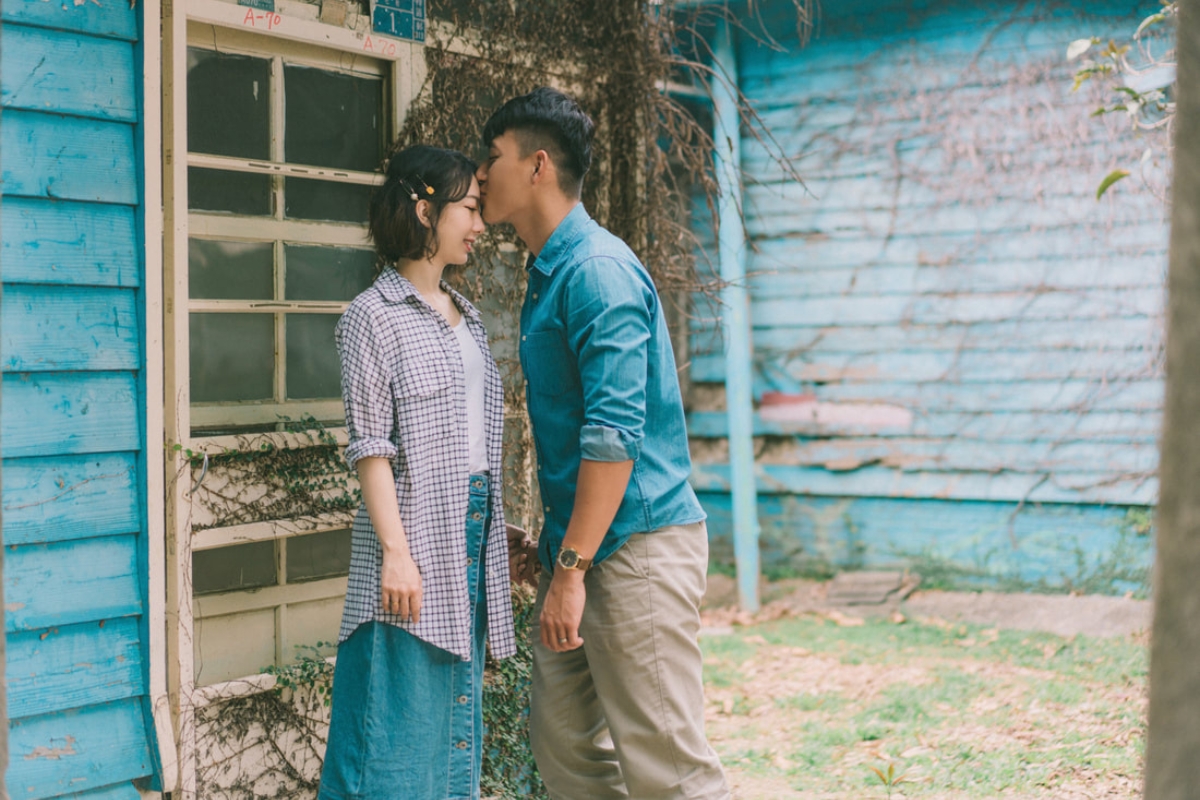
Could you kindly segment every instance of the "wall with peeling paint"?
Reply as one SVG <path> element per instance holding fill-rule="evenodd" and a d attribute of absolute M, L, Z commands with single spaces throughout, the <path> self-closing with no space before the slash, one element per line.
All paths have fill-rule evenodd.
<path fill-rule="evenodd" d="M 1081 587 L 1109 591 L 1142 590 L 1151 549 L 1147 508 L 1154 503 L 1163 386 L 1161 353 L 1167 229 L 1162 190 L 1164 164 L 1150 160 L 1144 180 L 1130 179 L 1097 203 L 1095 186 L 1113 168 L 1137 164 L 1149 142 L 1133 135 L 1124 119 L 1089 119 L 1105 96 L 1089 85 L 1072 94 L 1066 43 L 1087 36 L 1127 38 L 1155 4 L 1130 0 L 961 4 L 932 0 L 851 0 L 822 6 L 822 20 L 810 44 L 772 48 L 743 37 L 738 43 L 741 86 L 766 128 L 805 180 L 791 181 L 748 127 L 742 137 L 755 369 L 756 443 L 765 564 L 774 569 L 906 565 L 932 576 L 1019 587 Z M 729 508 L 721 343 L 712 332 L 715 309 L 700 304 L 692 337 L 690 434 L 697 463 L 693 480 L 711 514 L 718 558 L 728 531 Z"/>
<path fill-rule="evenodd" d="M 134 782 L 152 776 L 155 745 L 147 711 L 146 546 L 143 257 L 140 161 L 140 5 L 104 0 L 70 3 L 17 0 L 4 3 L 0 79 L 3 214 L 0 218 L 0 254 L 4 267 L 0 333 L 3 536 L 10 760 L 6 785 L 12 798 L 139 798 Z"/>

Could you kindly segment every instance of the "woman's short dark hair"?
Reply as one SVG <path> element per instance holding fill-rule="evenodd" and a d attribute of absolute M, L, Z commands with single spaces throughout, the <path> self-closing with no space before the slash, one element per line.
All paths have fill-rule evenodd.
<path fill-rule="evenodd" d="M 584 176 L 590 167 L 592 158 L 592 142 L 595 129 L 594 122 L 572 97 L 551 87 L 539 87 L 531 92 L 511 99 L 493 113 L 486 123 L 482 134 L 483 146 L 488 149 L 495 139 L 510 131 L 514 133 L 520 145 L 522 159 L 539 149 L 545 150 L 552 160 L 558 172 L 560 189 L 569 196 L 579 197 Z"/>
<path fill-rule="evenodd" d="M 437 221 L 446 205 L 460 201 L 468 194 L 477 166 L 475 162 L 460 152 L 423 145 L 416 145 L 395 152 L 387 161 L 385 169 L 386 181 L 373 192 L 369 209 L 369 233 L 382 264 L 393 265 L 400 260 L 418 260 L 434 255 L 438 247 L 436 229 Z M 431 228 L 424 227 L 416 212 L 417 202 L 423 198 L 430 203 Z"/>

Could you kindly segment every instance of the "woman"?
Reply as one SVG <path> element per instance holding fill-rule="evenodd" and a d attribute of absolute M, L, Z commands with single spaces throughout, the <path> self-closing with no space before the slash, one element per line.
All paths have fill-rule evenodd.
<path fill-rule="evenodd" d="M 358 473 L 364 499 L 353 524 L 351 567 L 334 676 L 331 724 L 319 795 L 322 800 L 440 800 L 479 797 L 482 736 L 481 703 L 486 636 L 497 659 L 515 653 L 505 529 L 499 493 L 503 412 L 501 381 L 477 309 L 441 280 L 446 265 L 466 263 L 476 237 L 484 230 L 474 163 L 458 152 L 417 145 L 393 155 L 370 207 L 369 232 L 384 267 L 372 286 L 353 301 L 336 327 L 349 443 L 345 458 Z"/>

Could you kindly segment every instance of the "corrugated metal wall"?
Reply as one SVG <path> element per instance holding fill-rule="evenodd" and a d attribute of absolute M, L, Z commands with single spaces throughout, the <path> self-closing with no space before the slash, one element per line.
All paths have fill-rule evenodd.
<path fill-rule="evenodd" d="M 760 507 L 767 564 L 818 567 L 909 564 L 920 572 L 1020 586 L 1067 585 L 1114 591 L 1141 587 L 1150 551 L 1147 504 L 1153 504 L 1162 390 L 1162 318 L 1166 262 L 1165 202 L 1135 175 L 1097 203 L 1096 186 L 1111 169 L 1137 163 L 1148 142 L 1133 136 L 1125 119 L 1089 119 L 1102 96 L 1089 88 L 1072 94 L 1066 43 L 1088 35 L 1128 37 L 1155 4 L 1134 1 L 964 4 L 858 0 L 821 6 L 824 17 L 810 45 L 776 50 L 742 38 L 738 46 L 742 88 L 805 182 L 790 180 L 748 128 L 742 132 L 756 386 Z M 702 307 L 693 341 L 691 431 L 697 464 L 695 477 L 718 537 L 728 532 L 728 504 L 722 402 L 723 361 Z M 1150 183 L 1162 182 L 1162 165 L 1149 164 Z"/>
<path fill-rule="evenodd" d="M 139 18 L 140 7 L 124 2 L 65 3 L 15 0 L 3 4 L 3 47 L 0 57 L 3 171 L 0 243 L 4 286 L 0 323 L 0 356 L 2 360 L 3 524 L 10 752 L 7 786 L 11 797 L 138 798 L 132 781 L 152 774 L 152 732 L 144 712 L 147 691 L 144 436 L 144 304 L 142 286 Z"/>

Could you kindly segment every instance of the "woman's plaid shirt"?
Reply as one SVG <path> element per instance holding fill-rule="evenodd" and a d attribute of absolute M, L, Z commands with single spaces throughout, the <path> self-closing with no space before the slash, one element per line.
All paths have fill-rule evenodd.
<path fill-rule="evenodd" d="M 353 525 L 350 574 L 339 638 L 342 642 L 363 622 L 375 620 L 399 626 L 431 644 L 467 659 L 471 658 L 472 624 L 468 594 L 465 530 L 469 479 L 465 376 L 458 340 L 446 320 L 422 298 L 410 282 L 392 269 L 385 269 L 373 285 L 353 301 L 337 325 L 336 336 L 342 368 L 342 388 L 349 439 L 345 458 L 352 468 L 363 457 L 385 457 L 392 461 L 400 513 L 411 554 L 422 575 L 423 600 L 419 623 L 411 624 L 381 610 L 382 549 L 365 508 L 360 506 Z M 503 658 L 516 653 L 505 528 L 501 497 L 503 410 L 502 385 L 477 308 L 444 284 L 464 316 L 470 331 L 486 357 L 485 428 L 490 474 L 492 516 L 485 557 L 489 644 L 494 657 Z"/>

